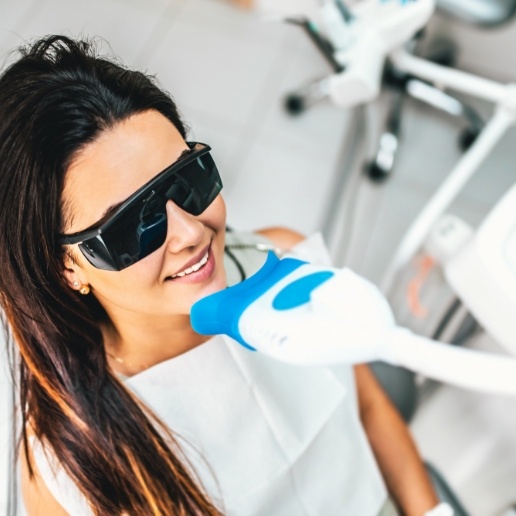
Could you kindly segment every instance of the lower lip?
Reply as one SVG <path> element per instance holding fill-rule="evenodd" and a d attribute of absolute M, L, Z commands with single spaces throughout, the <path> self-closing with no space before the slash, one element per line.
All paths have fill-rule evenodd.
<path fill-rule="evenodd" d="M 189 284 L 197 283 L 201 283 L 205 281 L 210 278 L 213 274 L 215 269 L 215 259 L 211 248 L 210 246 L 209 252 L 208 259 L 206 263 L 197 271 L 191 273 L 187 275 L 180 277 L 173 278 L 166 280 L 169 282 Z"/>

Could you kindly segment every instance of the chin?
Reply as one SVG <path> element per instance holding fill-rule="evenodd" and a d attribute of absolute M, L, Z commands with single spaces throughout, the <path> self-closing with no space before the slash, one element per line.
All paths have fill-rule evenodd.
<path fill-rule="evenodd" d="M 188 315 L 190 312 L 191 306 L 201 299 L 215 293 L 225 289 L 227 286 L 225 271 L 221 277 L 217 278 L 208 285 L 201 291 L 195 295 L 190 304 L 188 308 Z"/>
<path fill-rule="evenodd" d="M 204 297 L 217 292 L 224 290 L 227 286 L 226 276 L 224 272 L 223 277 L 218 278 L 214 281 L 209 284 L 202 292 L 200 296 L 196 300 L 196 301 Z"/>

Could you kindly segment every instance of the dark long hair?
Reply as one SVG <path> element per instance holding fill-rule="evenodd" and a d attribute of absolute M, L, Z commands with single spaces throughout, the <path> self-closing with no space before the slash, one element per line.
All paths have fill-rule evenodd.
<path fill-rule="evenodd" d="M 134 114 L 153 109 L 168 118 L 185 138 L 186 131 L 174 103 L 146 74 L 129 70 L 97 55 L 93 44 L 60 36 L 49 36 L 20 51 L 22 56 L 0 76 L 0 301 L 19 354 L 19 399 L 22 416 L 21 436 L 27 451 L 29 426 L 39 440 L 51 449 L 63 468 L 83 493 L 95 514 L 220 514 L 208 499 L 170 431 L 119 381 L 108 367 L 99 322 L 102 313 L 101 306 L 71 290 L 63 277 L 64 248 L 57 240 L 63 226 L 62 190 L 66 170 L 78 152 L 107 129 Z M 31 476 L 34 470 L 25 451 Z"/>

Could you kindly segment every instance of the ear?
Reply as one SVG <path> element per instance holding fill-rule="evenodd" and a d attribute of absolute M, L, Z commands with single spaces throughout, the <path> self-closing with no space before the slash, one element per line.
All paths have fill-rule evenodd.
<path fill-rule="evenodd" d="M 83 285 L 88 284 L 85 274 L 78 261 L 74 255 L 69 252 L 66 252 L 63 259 L 63 274 L 69 287 L 74 290 L 79 290 Z"/>

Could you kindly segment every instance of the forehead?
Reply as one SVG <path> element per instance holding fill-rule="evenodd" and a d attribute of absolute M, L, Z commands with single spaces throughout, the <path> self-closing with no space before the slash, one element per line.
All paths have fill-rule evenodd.
<path fill-rule="evenodd" d="M 62 198 L 66 223 L 65 232 L 72 233 L 85 229 L 100 219 L 108 208 L 121 202 L 165 168 L 177 160 L 183 151 L 188 148 L 183 138 L 173 124 L 157 111 L 148 111 L 132 116 L 100 134 L 97 139 L 83 148 L 77 155 L 66 172 Z"/>

